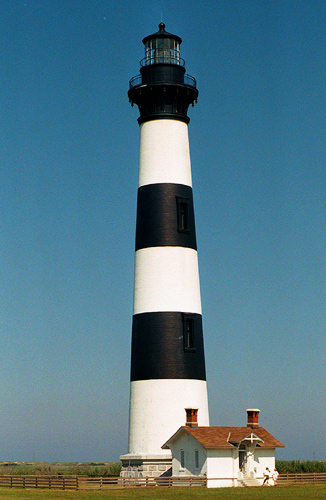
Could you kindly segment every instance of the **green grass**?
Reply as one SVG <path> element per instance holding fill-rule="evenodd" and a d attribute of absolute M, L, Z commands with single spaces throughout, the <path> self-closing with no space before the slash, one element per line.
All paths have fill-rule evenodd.
<path fill-rule="evenodd" d="M 219 488 L 215 489 L 195 488 L 182 488 L 176 487 L 172 489 L 160 488 L 141 488 L 105 491 L 62 491 L 26 489 L 8 489 L 0 488 L 0 500 L 131 500 L 135 499 L 140 500 L 204 500 L 208 499 L 229 500 L 318 500 L 325 500 L 326 496 L 326 486 L 320 485 L 314 485 L 310 486 L 295 486 L 255 488 Z"/>

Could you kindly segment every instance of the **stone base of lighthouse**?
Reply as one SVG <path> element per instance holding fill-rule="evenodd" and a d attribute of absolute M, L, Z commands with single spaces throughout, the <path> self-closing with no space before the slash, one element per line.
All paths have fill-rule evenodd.
<path fill-rule="evenodd" d="M 150 477 L 164 477 L 172 475 L 172 460 L 171 453 L 166 453 L 163 455 L 156 455 L 146 456 L 126 454 L 120 457 L 122 463 L 122 467 L 120 477 L 125 478 Z"/>

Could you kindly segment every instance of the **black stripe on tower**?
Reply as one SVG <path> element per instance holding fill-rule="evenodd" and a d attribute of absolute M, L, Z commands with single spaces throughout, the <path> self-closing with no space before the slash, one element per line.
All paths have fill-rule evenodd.
<path fill-rule="evenodd" d="M 187 113 L 189 105 L 197 101 L 198 93 L 196 86 L 196 80 L 188 75 L 185 75 L 185 68 L 179 65 L 163 64 L 152 64 L 141 68 L 141 77 L 134 77 L 130 82 L 130 88 L 128 94 L 130 102 L 138 105 L 140 113 L 138 120 L 140 124 L 149 120 L 162 119 L 174 119 L 182 121 L 188 124 L 189 120 Z"/>
<path fill-rule="evenodd" d="M 152 184 L 139 187 L 138 191 L 137 210 L 136 243 L 136 250 L 143 248 L 161 246 L 179 246 L 188 248 L 197 249 L 196 244 L 195 221 L 194 214 L 192 188 L 181 184 L 163 183 L 161 184 Z"/>
<path fill-rule="evenodd" d="M 198 314 L 190 314 L 178 312 L 154 312 L 133 315 L 132 344 L 131 369 L 131 381 L 155 379 L 189 379 L 206 380 L 202 324 L 202 316 Z"/>

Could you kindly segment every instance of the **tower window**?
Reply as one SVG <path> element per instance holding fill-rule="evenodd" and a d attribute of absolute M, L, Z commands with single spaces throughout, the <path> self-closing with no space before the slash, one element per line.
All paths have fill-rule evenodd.
<path fill-rule="evenodd" d="M 183 335 L 184 347 L 184 351 L 189 352 L 194 352 L 196 351 L 195 346 L 195 320 L 193 316 L 188 314 L 184 314 L 183 317 Z"/>
<path fill-rule="evenodd" d="M 187 198 L 183 198 L 177 197 L 177 205 L 178 227 L 178 231 L 181 232 L 189 233 L 190 231 L 189 218 L 189 201 L 191 201 Z"/>

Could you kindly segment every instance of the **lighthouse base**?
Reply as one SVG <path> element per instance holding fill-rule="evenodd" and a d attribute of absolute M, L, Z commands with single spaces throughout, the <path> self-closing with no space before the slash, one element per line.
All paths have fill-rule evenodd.
<path fill-rule="evenodd" d="M 135 455 L 128 454 L 120 456 L 120 459 L 122 463 L 122 469 L 121 467 L 120 477 L 129 478 L 136 477 L 149 477 L 172 476 L 172 459 L 171 454 L 157 455 L 150 455 L 146 456 L 142 455 Z"/>

